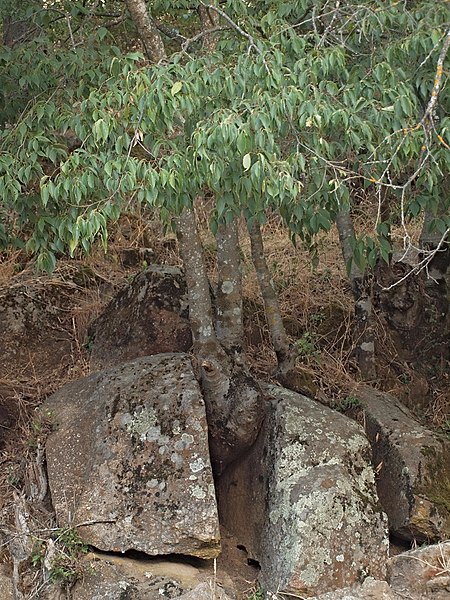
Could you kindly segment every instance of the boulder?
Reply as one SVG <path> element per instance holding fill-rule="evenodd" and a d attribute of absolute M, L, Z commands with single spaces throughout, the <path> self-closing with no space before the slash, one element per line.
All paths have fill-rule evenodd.
<path fill-rule="evenodd" d="M 0 446 L 12 437 L 24 405 L 23 398 L 35 400 L 42 391 L 52 391 L 55 381 L 67 379 L 67 373 L 73 367 L 74 357 L 79 353 L 73 324 L 74 312 L 83 295 L 83 291 L 73 281 L 44 276 L 37 277 L 35 273 L 23 272 L 0 286 L 0 337 L 1 341 L 0 364 Z"/>
<path fill-rule="evenodd" d="M 374 465 L 378 474 L 377 479 L 378 494 L 384 510 L 388 515 L 390 532 L 396 536 L 409 541 L 428 542 L 450 539 L 450 442 L 419 424 L 407 408 L 392 396 L 361 384 L 352 393 L 361 401 L 363 412 L 362 417 L 368 438 L 372 445 Z"/>
<path fill-rule="evenodd" d="M 448 600 L 450 596 L 450 541 L 425 547 L 397 555 L 389 560 L 387 581 L 399 598 L 406 598 L 414 600 Z"/>
<path fill-rule="evenodd" d="M 27 382 L 33 377 L 39 376 L 40 380 L 65 372 L 72 361 L 71 355 L 73 340 L 72 310 L 81 297 L 81 290 L 74 282 L 24 274 L 0 289 L 0 334 L 2 341 L 2 352 L 0 356 L 0 368 L 3 380 L 8 379 L 20 385 L 21 381 Z"/>
<path fill-rule="evenodd" d="M 230 598 L 223 589 L 219 586 L 215 585 L 213 581 L 201 583 L 193 589 L 186 593 L 180 596 L 178 600 L 230 600 Z"/>
<path fill-rule="evenodd" d="M 161 354 L 135 360 L 118 367 L 70 383 L 46 400 L 42 408 L 45 417 L 54 423 L 54 429 L 46 441 L 46 455 L 49 485 L 53 504 L 59 526 L 76 526 L 83 541 L 101 550 L 124 552 L 131 549 L 154 555 L 175 553 L 207 558 L 214 558 L 220 552 L 219 529 L 215 494 L 208 449 L 207 425 L 203 400 L 188 354 Z"/>
<path fill-rule="evenodd" d="M 386 581 L 375 580 L 369 576 L 361 585 L 354 587 L 349 587 L 319 595 L 309 599 L 311 600 L 400 600 L 393 592 Z"/>
<path fill-rule="evenodd" d="M 197 586 L 202 577 L 199 570 L 193 566 L 184 563 L 149 560 L 138 560 L 110 555 L 101 555 L 97 553 L 90 553 L 83 561 L 81 568 L 84 576 L 77 581 L 71 591 L 71 600 L 124 600 L 159 600 L 163 598 L 179 598 L 183 592 Z"/>
<path fill-rule="evenodd" d="M 101 370 L 143 356 L 169 352 L 187 352 L 192 344 L 191 328 L 188 319 L 188 309 L 186 285 L 180 269 L 170 266 L 155 266 L 147 268 L 136 276 L 130 284 L 113 298 L 99 318 L 90 327 L 90 338 L 92 339 L 91 370 Z"/>
<path fill-rule="evenodd" d="M 384 578 L 388 553 L 387 522 L 377 498 L 373 470 L 370 463 L 370 446 L 361 428 L 346 417 L 299 394 L 276 386 L 265 386 L 271 397 L 269 413 L 257 442 L 248 456 L 228 468 L 219 480 L 218 489 L 220 512 L 225 526 L 232 531 L 253 560 L 258 561 L 261 567 L 260 584 L 264 590 L 308 597 L 359 583 L 366 577 Z"/>

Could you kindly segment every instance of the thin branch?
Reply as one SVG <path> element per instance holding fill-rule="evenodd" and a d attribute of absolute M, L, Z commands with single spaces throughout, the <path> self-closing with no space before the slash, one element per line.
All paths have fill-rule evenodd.
<path fill-rule="evenodd" d="M 450 228 L 447 228 L 435 249 L 427 251 L 422 250 L 422 252 L 427 255 L 405 275 L 401 279 L 387 287 L 382 288 L 383 291 L 388 291 L 396 287 L 411 276 L 413 274 L 417 274 L 426 269 L 433 259 L 437 253 L 444 250 L 443 246 L 446 242 L 448 236 L 450 232 Z"/>
<path fill-rule="evenodd" d="M 176 41 L 182 44 L 188 39 L 176 30 L 155 19 L 154 18 L 154 23 L 158 30 L 171 39 Z"/>
<path fill-rule="evenodd" d="M 249 43 L 249 50 L 254 49 L 262 58 L 267 70 L 269 71 L 268 66 L 264 58 L 263 51 L 260 49 L 252 35 L 251 35 L 245 31 L 223 11 L 217 7 L 200 2 L 201 5 L 207 9 L 215 12 L 228 22 L 230 26 L 234 29 L 241 35 L 247 39 Z"/>
<path fill-rule="evenodd" d="M 196 42 L 204 37 L 216 32 L 220 31 L 229 30 L 231 27 L 223 26 L 215 26 L 215 27 L 208 29 L 202 31 L 190 38 L 184 38 L 182 45 L 182 50 L 186 52 L 191 44 Z"/>
<path fill-rule="evenodd" d="M 434 113 L 440 91 L 443 74 L 444 68 L 443 70 L 444 61 L 450 46 L 450 28 L 446 34 L 445 40 L 438 58 L 434 83 L 430 98 L 424 114 L 419 124 L 429 129 L 430 129 L 430 122 L 434 122 Z"/>
<path fill-rule="evenodd" d="M 66 21 L 69 32 L 69 36 L 71 41 L 72 47 L 73 50 L 77 49 L 76 48 L 75 42 L 72 29 L 69 15 L 66 15 Z"/>

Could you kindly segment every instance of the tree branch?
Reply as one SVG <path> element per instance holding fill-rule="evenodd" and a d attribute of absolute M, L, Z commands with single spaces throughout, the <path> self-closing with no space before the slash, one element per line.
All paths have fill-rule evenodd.
<path fill-rule="evenodd" d="M 163 41 L 158 30 L 148 12 L 145 0 L 125 0 L 129 11 L 137 29 L 145 49 L 145 51 L 150 61 L 156 63 L 167 60 L 167 57 Z"/>
<path fill-rule="evenodd" d="M 205 4 L 204 2 L 200 2 L 200 5 L 204 7 L 205 9 L 213 11 L 226 20 L 229 25 L 241 35 L 247 39 L 249 43 L 249 49 L 253 49 L 259 54 L 263 57 L 263 52 L 258 46 L 254 38 L 249 34 L 245 31 L 222 10 L 212 5 Z"/>

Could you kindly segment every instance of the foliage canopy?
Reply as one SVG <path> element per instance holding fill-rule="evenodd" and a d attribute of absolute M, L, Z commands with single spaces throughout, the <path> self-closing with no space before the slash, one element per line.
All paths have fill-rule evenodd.
<path fill-rule="evenodd" d="M 437 61 L 446 39 L 449 22 L 449 2 L 352 0 L 335 3 L 328 0 L 287 2 L 230 0 L 220 3 L 220 25 L 215 52 L 209 53 L 202 48 L 201 26 L 195 10 L 198 2 L 156 0 L 148 3 L 158 26 L 167 33 L 168 61 L 150 66 L 137 47 L 133 25 L 120 2 L 66 1 L 30 2 L 19 18 L 9 0 L 0 2 L 4 23 L 21 18 L 34 34 L 0 49 L 0 247 L 22 247 L 37 256 L 38 266 L 51 272 L 59 255 L 74 254 L 80 246 L 86 253 L 98 236 L 106 245 L 108 225 L 136 201 L 157 208 L 167 222 L 207 189 L 215 193 L 215 210 L 212 226 L 243 211 L 247 220 L 262 219 L 267 208 L 278 210 L 293 233 L 309 244 L 318 232 L 330 228 L 338 211 L 357 202 L 362 193 L 385 206 L 371 236 L 355 244 L 355 260 L 362 266 L 373 265 L 380 254 L 387 261 L 391 248 L 388 225 L 399 218 L 404 222 L 426 210 L 435 214 L 431 226 L 442 235 L 450 228 L 449 194 L 446 179 L 450 163 L 450 101 L 441 88 L 435 111 L 422 120 L 435 83 Z"/>

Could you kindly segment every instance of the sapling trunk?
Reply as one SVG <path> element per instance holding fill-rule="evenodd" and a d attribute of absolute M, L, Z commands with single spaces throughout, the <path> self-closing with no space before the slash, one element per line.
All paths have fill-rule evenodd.
<path fill-rule="evenodd" d="M 224 348 L 233 355 L 239 356 L 242 351 L 244 334 L 243 325 L 242 286 L 240 251 L 238 229 L 238 222 L 235 217 L 230 223 L 219 225 L 216 237 L 217 245 L 218 283 L 216 297 L 216 326 L 218 339 Z"/>
<path fill-rule="evenodd" d="M 364 380 L 372 381 L 376 380 L 375 347 L 373 313 L 371 293 L 371 286 L 365 273 L 358 267 L 353 259 L 352 241 L 356 238 L 349 208 L 341 208 L 336 217 L 336 223 L 339 235 L 342 254 L 347 268 L 355 304 L 354 342 L 359 369 Z"/>
<path fill-rule="evenodd" d="M 255 220 L 249 228 L 252 260 L 254 265 L 258 282 L 264 305 L 266 318 L 270 333 L 272 343 L 277 359 L 278 365 L 277 376 L 281 383 L 294 390 L 293 381 L 290 381 L 295 370 L 295 364 L 297 356 L 295 348 L 291 347 L 282 319 L 277 296 L 274 289 L 272 279 L 264 254 L 264 247 L 260 224 Z"/>

